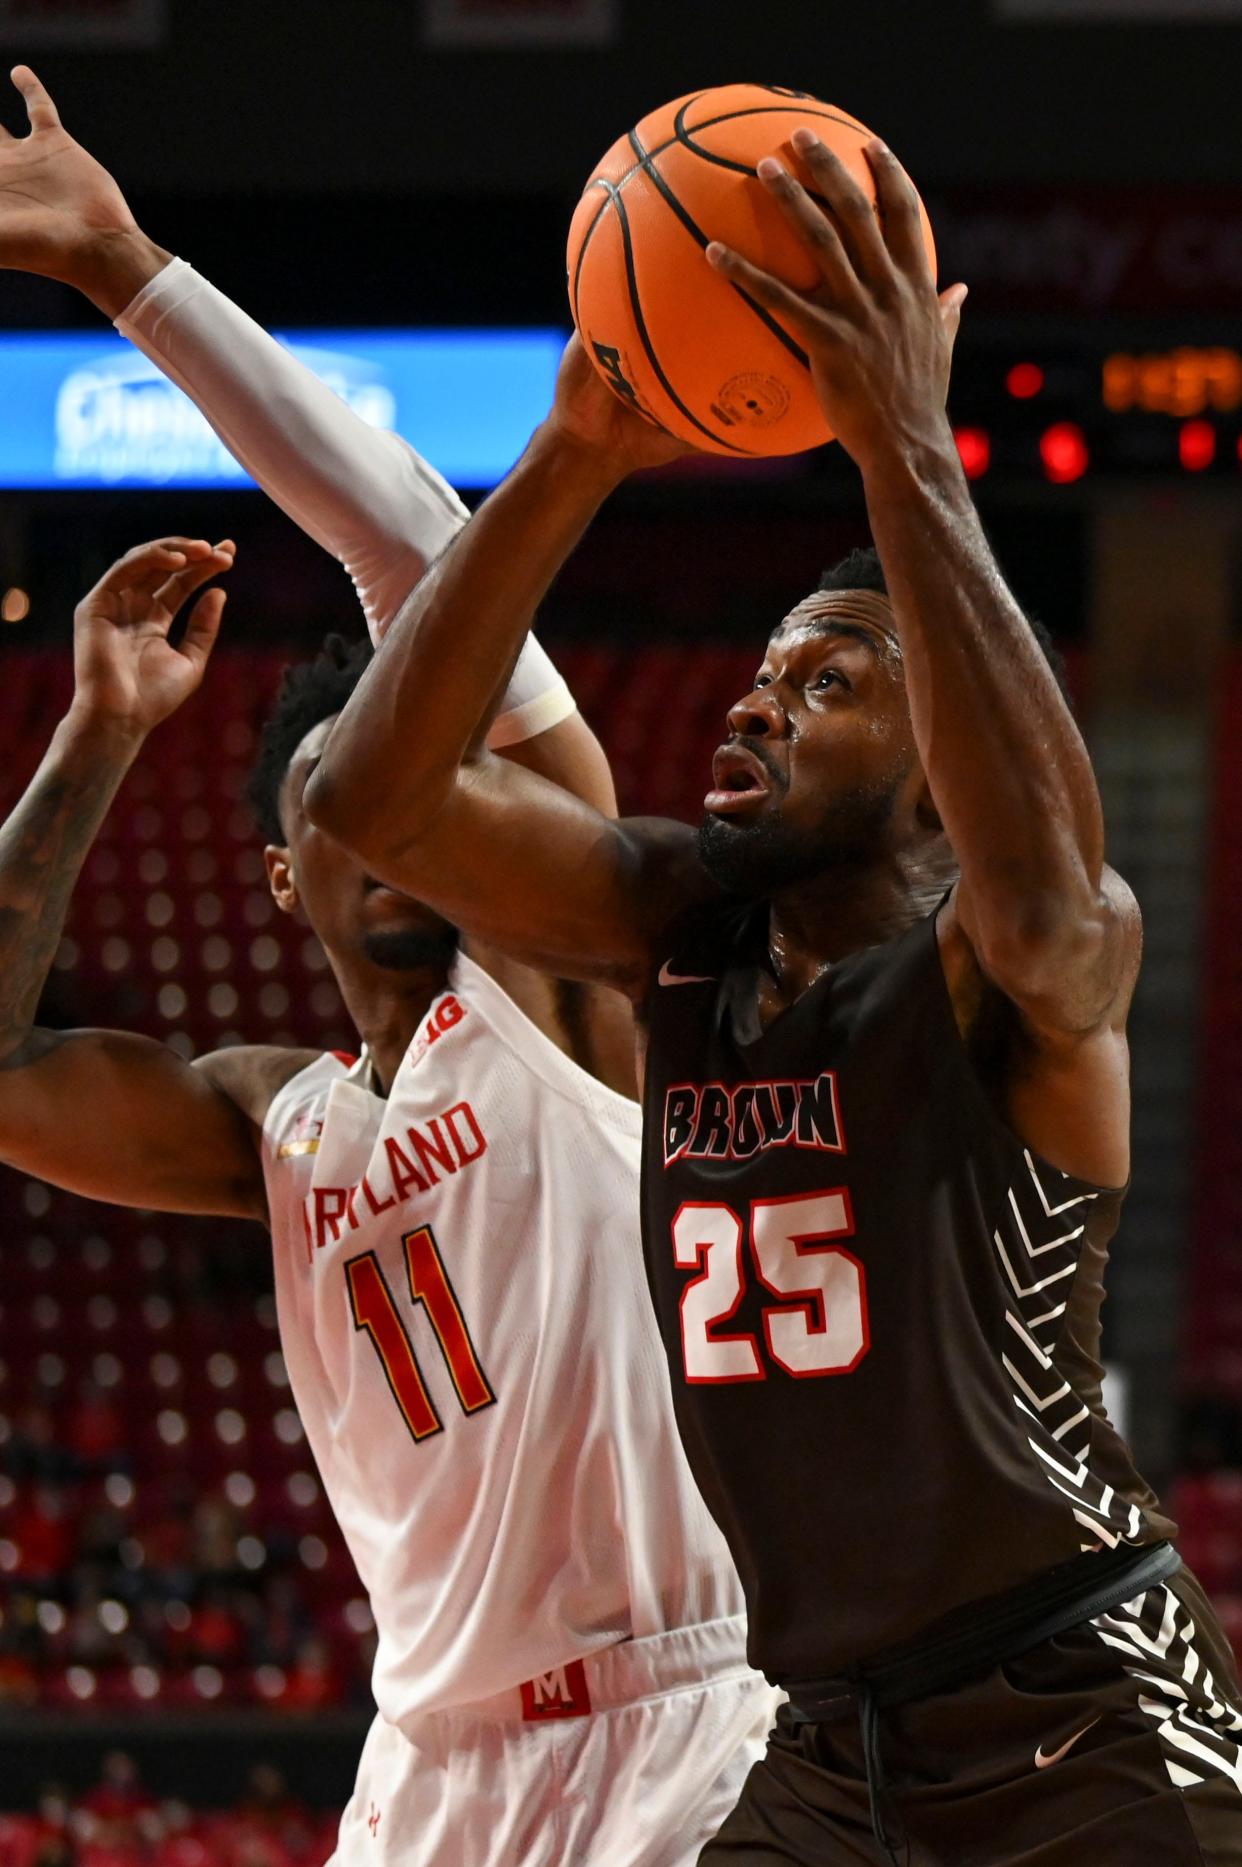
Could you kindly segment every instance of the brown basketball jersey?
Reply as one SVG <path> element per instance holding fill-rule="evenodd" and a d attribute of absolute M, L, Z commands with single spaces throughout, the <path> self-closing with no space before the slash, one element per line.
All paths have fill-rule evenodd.
<path fill-rule="evenodd" d="M 650 997 L 643 1178 L 645 1250 L 683 1438 L 696 1479 L 728 1540 L 747 1594 L 751 1661 L 780 1683 L 839 1674 L 860 1661 L 969 1619 L 970 1605 L 1028 1583 L 1086 1551 L 1160 1540 L 1172 1530 L 1108 1420 L 1101 1400 L 1100 1314 L 1107 1247 L 1123 1194 L 1068 1177 L 1034 1156 L 1003 1124 L 959 1035 L 931 919 L 839 963 L 763 1031 L 755 1010 L 768 911 L 718 910 L 709 927 L 686 936 L 662 966 Z"/>

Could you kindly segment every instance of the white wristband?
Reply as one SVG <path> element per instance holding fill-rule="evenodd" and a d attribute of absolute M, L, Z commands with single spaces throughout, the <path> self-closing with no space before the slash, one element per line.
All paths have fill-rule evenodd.
<path fill-rule="evenodd" d="M 489 749 L 497 750 L 529 740 L 550 729 L 575 711 L 576 704 L 568 686 L 533 633 L 527 637 L 498 712 L 486 736 Z"/>

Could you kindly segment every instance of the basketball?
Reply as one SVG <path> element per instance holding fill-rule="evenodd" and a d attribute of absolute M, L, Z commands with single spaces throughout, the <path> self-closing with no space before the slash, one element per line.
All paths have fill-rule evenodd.
<path fill-rule="evenodd" d="M 696 448 L 729 456 L 780 456 L 819 446 L 833 438 L 817 400 L 804 348 L 775 315 L 712 269 L 703 255 L 710 240 L 719 240 L 793 287 L 807 289 L 817 281 L 815 266 L 754 170 L 761 157 L 774 153 L 807 182 L 789 141 L 796 128 L 808 126 L 837 154 L 873 201 L 876 191 L 863 149 L 873 134 L 855 118 L 804 93 L 768 86 L 734 84 L 684 96 L 652 112 L 611 147 L 590 177 L 573 217 L 568 240 L 568 282 L 572 314 L 589 356 L 606 384 L 648 418 Z M 930 224 L 920 202 L 927 257 L 935 275 L 935 252 Z"/>

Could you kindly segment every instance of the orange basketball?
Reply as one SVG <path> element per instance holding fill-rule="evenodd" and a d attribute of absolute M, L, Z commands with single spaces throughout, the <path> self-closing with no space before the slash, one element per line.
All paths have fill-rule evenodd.
<path fill-rule="evenodd" d="M 793 287 L 810 287 L 817 277 L 813 263 L 754 170 L 759 158 L 774 153 L 807 179 L 789 144 L 793 130 L 806 124 L 838 154 L 873 201 L 876 193 L 863 149 L 872 133 L 847 113 L 800 92 L 759 85 L 732 85 L 690 94 L 651 113 L 608 151 L 588 182 L 571 224 L 568 245 L 569 296 L 575 324 L 602 379 L 650 419 L 697 448 L 732 456 L 787 455 L 833 439 L 817 401 L 803 347 L 781 321 L 710 267 L 704 255 L 709 240 L 718 239 Z M 935 274 L 935 253 L 930 225 L 920 203 L 928 260 Z"/>

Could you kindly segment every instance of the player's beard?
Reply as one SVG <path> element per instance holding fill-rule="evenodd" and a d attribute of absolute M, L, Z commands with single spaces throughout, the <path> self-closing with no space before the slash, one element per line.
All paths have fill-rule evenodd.
<path fill-rule="evenodd" d="M 712 878 L 730 894 L 763 898 L 791 885 L 827 873 L 841 874 L 871 866 L 884 846 L 886 830 L 901 782 L 898 777 L 851 789 L 832 801 L 813 830 L 794 828 L 785 822 L 779 805 L 767 809 L 748 822 L 705 814 L 698 832 L 699 856 Z"/>
<path fill-rule="evenodd" d="M 368 960 L 379 969 L 395 972 L 408 972 L 447 968 L 457 951 L 460 937 L 457 929 L 446 924 L 432 928 L 411 928 L 368 932 L 363 938 L 363 949 Z"/>

